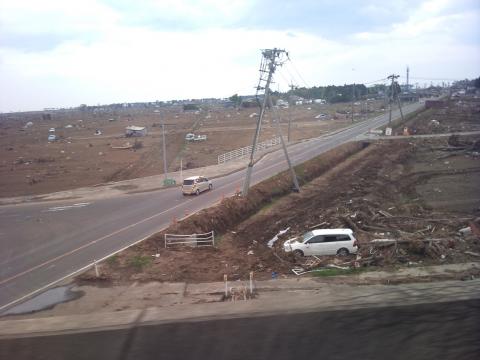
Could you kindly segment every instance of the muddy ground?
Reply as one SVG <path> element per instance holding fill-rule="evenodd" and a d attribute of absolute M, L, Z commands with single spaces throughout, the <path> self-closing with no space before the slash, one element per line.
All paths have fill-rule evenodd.
<path fill-rule="evenodd" d="M 306 270 L 331 264 L 360 271 L 364 268 L 442 264 L 479 260 L 480 242 L 477 234 L 459 235 L 458 230 L 471 224 L 480 214 L 480 159 L 477 149 L 479 136 L 459 138 L 387 140 L 368 143 L 351 143 L 329 152 L 298 167 L 297 172 L 303 185 L 300 194 L 290 193 L 290 177 L 285 173 L 255 186 L 247 199 L 231 198 L 212 208 L 204 210 L 169 228 L 168 233 L 190 234 L 214 230 L 217 235 L 217 246 L 213 248 L 163 248 L 163 233 L 157 234 L 146 241 L 108 260 L 102 266 L 102 279 L 109 283 L 121 283 L 135 281 L 221 281 L 225 273 L 232 279 L 247 279 L 250 271 L 254 271 L 258 279 L 270 278 L 273 272 L 281 276 L 294 276 L 291 268 L 300 267 Z M 283 252 L 281 246 L 284 240 L 315 228 L 333 228 L 352 227 L 360 243 L 359 256 L 311 258 L 296 258 Z M 372 246 L 372 239 L 397 239 L 400 243 L 383 246 Z M 268 241 L 281 231 L 289 228 L 288 232 L 281 236 L 272 249 L 267 246 Z M 83 275 L 80 281 L 87 281 L 93 277 L 91 272 Z"/>
<path fill-rule="evenodd" d="M 0 162 L 0 197 L 41 194 L 110 182 L 155 175 L 163 173 L 162 136 L 160 123 L 170 124 L 166 127 L 167 171 L 179 171 L 181 157 L 184 169 L 200 167 L 216 164 L 218 155 L 251 144 L 255 129 L 257 108 L 241 109 L 228 109 L 205 104 L 200 111 L 184 112 L 181 106 L 161 107 L 156 114 L 154 108 L 83 111 L 77 110 L 7 114 L 0 114 L 0 147 L 3 156 Z M 351 121 L 345 113 L 350 110 L 349 104 L 329 105 L 310 104 L 280 110 L 283 131 L 286 135 L 288 116 L 292 118 L 292 141 L 315 137 L 332 130 L 349 125 Z M 135 139 L 125 137 L 125 127 L 130 125 L 147 126 L 148 135 L 138 139 L 135 147 Z M 262 129 L 260 142 L 277 136 L 272 123 L 272 114 L 267 113 Z M 360 113 L 354 118 L 358 121 L 376 115 L 382 106 L 382 101 L 369 102 L 368 112 Z M 185 135 L 191 132 L 207 136 L 207 142 L 185 142 Z M 47 142 L 50 128 L 54 128 L 59 141 Z M 326 114 L 326 118 L 316 119 L 318 114 Z M 41 115 L 50 115 L 51 119 L 43 120 Z M 137 148 L 118 149 L 129 145 Z M 101 135 L 94 135 L 97 129 L 101 131 Z"/>

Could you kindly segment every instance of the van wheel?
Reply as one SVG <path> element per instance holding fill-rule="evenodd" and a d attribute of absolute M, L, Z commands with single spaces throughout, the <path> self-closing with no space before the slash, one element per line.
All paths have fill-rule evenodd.
<path fill-rule="evenodd" d="M 349 253 L 348 249 L 344 248 L 342 248 L 337 251 L 337 255 L 341 256 L 345 256 L 349 255 Z"/>
<path fill-rule="evenodd" d="M 293 254 L 298 257 L 303 257 L 304 255 L 303 251 L 301 250 L 297 250 L 299 249 L 295 250 L 294 249 Z"/>
<path fill-rule="evenodd" d="M 195 192 L 197 196 L 200 194 L 200 190 L 198 189 L 197 188 L 196 192 Z"/>

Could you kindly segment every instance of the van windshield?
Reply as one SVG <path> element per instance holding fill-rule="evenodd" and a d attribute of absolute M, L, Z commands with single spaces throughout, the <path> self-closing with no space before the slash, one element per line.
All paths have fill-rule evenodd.
<path fill-rule="evenodd" d="M 314 235 L 312 231 L 308 232 L 303 235 L 303 241 L 304 243 L 313 237 Z"/>
<path fill-rule="evenodd" d="M 192 185 L 194 184 L 194 180 L 184 180 L 183 185 Z"/>

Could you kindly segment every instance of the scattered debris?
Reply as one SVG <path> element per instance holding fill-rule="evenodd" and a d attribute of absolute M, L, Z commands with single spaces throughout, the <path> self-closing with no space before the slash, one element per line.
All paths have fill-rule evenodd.
<path fill-rule="evenodd" d="M 464 253 L 468 255 L 474 256 L 476 257 L 480 257 L 480 254 L 478 253 L 477 253 L 470 251 L 465 251 Z"/>
<path fill-rule="evenodd" d="M 464 236 L 468 235 L 472 233 L 472 230 L 470 226 L 463 228 L 459 230 L 459 233 L 463 236 Z"/>
<path fill-rule="evenodd" d="M 275 242 L 278 240 L 279 236 L 283 235 L 284 234 L 290 230 L 290 227 L 287 228 L 287 229 L 279 231 L 268 243 L 268 247 L 272 248 Z"/>

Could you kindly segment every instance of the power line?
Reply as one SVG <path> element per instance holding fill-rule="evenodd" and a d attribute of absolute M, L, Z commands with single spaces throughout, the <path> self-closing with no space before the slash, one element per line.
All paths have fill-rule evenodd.
<path fill-rule="evenodd" d="M 367 85 L 375 83 L 379 83 L 382 82 L 382 83 L 386 82 L 387 78 L 383 78 L 383 79 L 376 80 L 367 82 L 364 82 L 363 85 Z"/>
<path fill-rule="evenodd" d="M 307 88 L 311 88 L 310 87 L 303 77 L 302 77 L 300 73 L 297 69 L 288 55 L 287 54 L 288 61 L 289 59 L 288 64 L 292 66 L 292 67 L 299 77 L 303 82 L 306 86 Z"/>
<path fill-rule="evenodd" d="M 410 79 L 420 80 L 433 81 L 458 81 L 461 79 L 437 78 L 430 78 L 414 77 L 410 77 Z"/>

